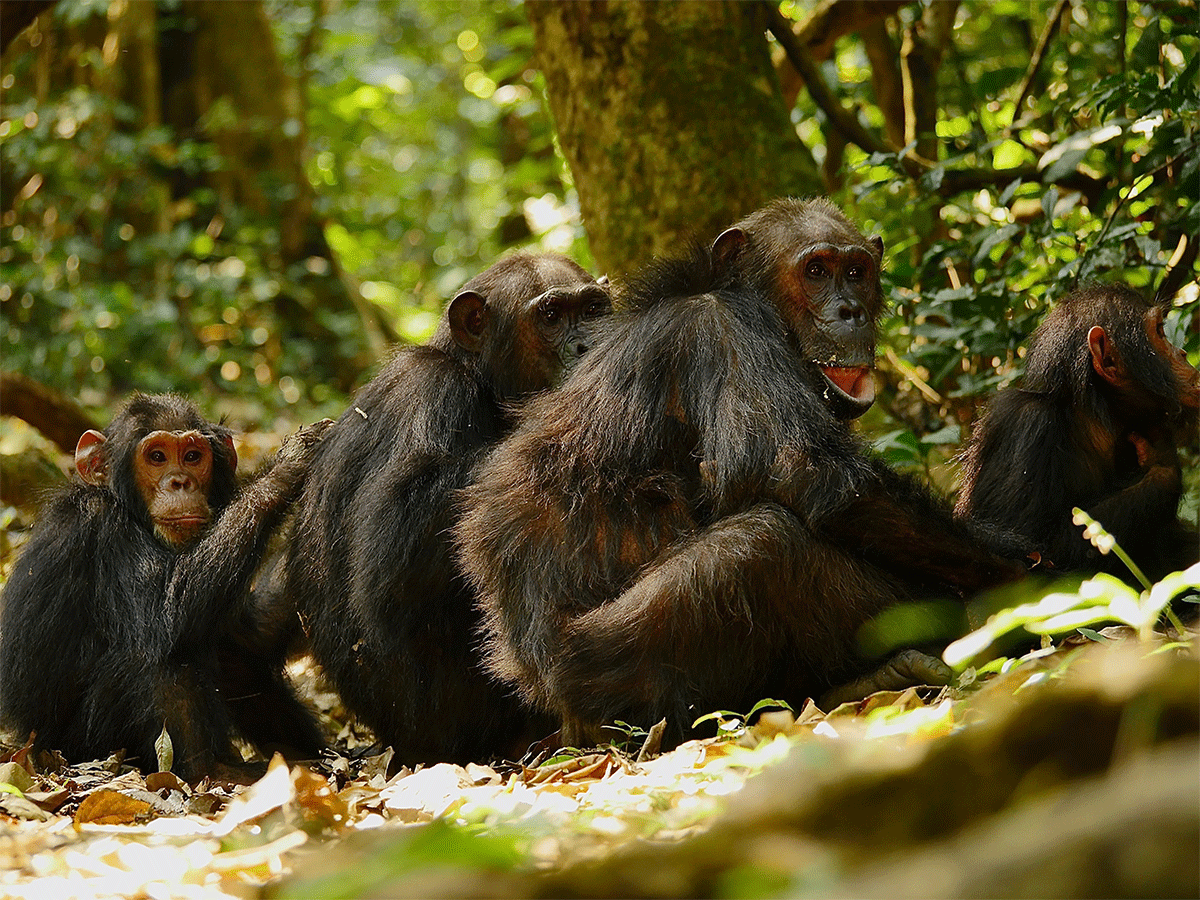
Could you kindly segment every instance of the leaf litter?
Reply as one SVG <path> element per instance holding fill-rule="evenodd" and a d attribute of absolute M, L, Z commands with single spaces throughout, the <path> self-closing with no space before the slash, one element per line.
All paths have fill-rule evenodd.
<path fill-rule="evenodd" d="M 258 897 L 265 887 L 288 895 L 288 875 L 326 866 L 363 836 L 422 835 L 434 841 L 445 827 L 466 838 L 497 838 L 498 870 L 537 875 L 601 862 L 628 848 L 670 847 L 707 833 L 749 779 L 798 753 L 840 772 L 868 758 L 875 767 L 909 765 L 905 750 L 928 747 L 993 715 L 999 704 L 1019 703 L 1023 688 L 1063 677 L 1079 653 L 1116 654 L 1137 645 L 1139 666 L 1152 655 L 1132 637 L 1132 629 L 1111 628 L 1091 635 L 1081 634 L 1003 664 L 964 670 L 956 687 L 880 692 L 825 712 L 809 701 L 801 710 L 770 709 L 749 725 L 739 717 L 721 718 L 718 737 L 689 742 L 646 760 L 616 747 L 560 755 L 540 765 L 435 765 L 388 775 L 392 754 L 331 753 L 311 766 L 290 766 L 276 756 L 261 779 L 248 786 L 205 781 L 191 787 L 167 771 L 144 777 L 118 757 L 71 767 L 43 753 L 36 763 L 28 745 L 0 758 L 0 895 L 25 898 Z M 437 864 L 477 866 L 489 846 L 456 840 Z M 339 883 L 338 895 L 354 896 L 354 873 L 335 868 L 334 882 L 300 880 L 300 891 Z M 1195 660 L 1195 639 L 1168 644 L 1172 654 Z M 412 883 L 435 894 L 453 889 L 419 880 Z M 484 892 L 509 893 L 504 883 L 496 882 Z"/>

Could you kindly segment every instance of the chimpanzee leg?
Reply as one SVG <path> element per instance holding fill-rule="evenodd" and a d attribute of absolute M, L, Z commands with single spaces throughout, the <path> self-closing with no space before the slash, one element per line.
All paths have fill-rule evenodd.
<path fill-rule="evenodd" d="M 615 600 L 578 616 L 568 625 L 548 679 L 548 690 L 564 723 L 564 742 L 579 743 L 599 738 L 598 726 L 619 717 L 646 727 L 665 716 L 677 735 L 698 716 L 722 708 L 736 709 L 762 698 L 762 690 L 793 689 L 796 702 L 860 671 L 853 648 L 858 626 L 902 596 L 895 583 L 878 570 L 811 534 L 795 516 L 781 506 L 765 503 L 723 519 L 686 540 L 641 573 L 637 581 Z M 771 672 L 785 680 L 782 686 L 771 681 Z"/>
<path fill-rule="evenodd" d="M 296 697 L 283 675 L 277 671 L 272 662 L 234 645 L 221 651 L 216 679 L 221 696 L 238 731 L 265 756 L 270 757 L 276 750 L 290 760 L 318 758 L 327 745 L 312 715 Z"/>
<path fill-rule="evenodd" d="M 203 775 L 219 771 L 218 763 L 236 767 L 243 761 L 233 744 L 231 723 L 225 706 L 220 699 L 210 670 L 196 663 L 167 661 L 153 673 L 152 699 L 148 707 L 158 716 L 143 723 L 140 745 L 129 750 L 138 753 L 138 765 L 145 771 L 153 771 L 155 767 L 155 744 L 164 726 L 171 740 L 174 760 L 172 771 L 185 781 L 195 781 Z"/>

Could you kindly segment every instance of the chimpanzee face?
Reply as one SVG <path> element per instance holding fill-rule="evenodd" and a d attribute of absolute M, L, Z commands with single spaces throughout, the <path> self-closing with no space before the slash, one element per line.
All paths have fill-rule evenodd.
<path fill-rule="evenodd" d="M 604 287 L 593 281 L 570 287 L 554 287 L 529 301 L 526 314 L 542 346 L 540 354 L 545 364 L 544 368 L 549 381 L 557 381 L 571 371 L 593 342 L 596 321 L 612 312 L 611 299 Z"/>
<path fill-rule="evenodd" d="M 884 248 L 880 237 L 866 239 L 833 205 L 823 202 L 787 200 L 771 204 L 722 234 L 712 246 L 717 267 L 739 267 L 743 280 L 754 281 L 772 298 L 813 371 L 813 379 L 828 407 L 841 419 L 857 418 L 873 404 L 875 393 L 873 370 L 876 334 L 875 323 L 883 304 L 879 278 Z"/>

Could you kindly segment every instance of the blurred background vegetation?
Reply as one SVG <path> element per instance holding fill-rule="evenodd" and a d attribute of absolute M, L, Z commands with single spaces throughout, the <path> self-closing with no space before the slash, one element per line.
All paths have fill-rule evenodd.
<path fill-rule="evenodd" d="M 1175 259 L 1170 336 L 1200 362 L 1194 246 L 1200 231 L 1200 15 L 1195 2 L 865 2 L 533 4 L 430 0 L 65 1 L 4 3 L 0 129 L 0 406 L 39 426 L 63 403 L 100 425 L 129 390 L 179 390 L 244 431 L 272 433 L 340 410 L 394 344 L 423 341 L 456 288 L 507 249 L 557 249 L 614 278 L 694 231 L 705 239 L 776 194 L 829 193 L 862 228 L 885 238 L 890 305 L 880 349 L 884 393 L 860 427 L 895 464 L 923 468 L 941 490 L 953 490 L 953 457 L 981 401 L 1021 373 L 1023 345 L 1047 306 L 1082 279 L 1123 279 L 1152 296 Z M 13 451 L 15 421 L 5 417 L 0 452 Z M 1196 451 L 1186 452 L 1194 517 Z M 10 474 L 4 504 L 22 480 Z"/>

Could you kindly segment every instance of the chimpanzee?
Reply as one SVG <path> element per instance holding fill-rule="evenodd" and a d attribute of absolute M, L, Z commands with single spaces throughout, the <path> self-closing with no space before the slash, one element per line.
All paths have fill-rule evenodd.
<path fill-rule="evenodd" d="M 1165 337 L 1162 306 L 1152 304 L 1126 285 L 1091 284 L 1062 299 L 1033 335 L 1022 385 L 999 392 L 981 419 L 963 456 L 962 485 L 956 512 L 972 521 L 1007 530 L 1026 540 L 1059 571 L 1107 572 L 1132 581 L 1132 575 L 1115 556 L 1101 556 L 1072 522 L 1072 508 L 1081 507 L 1104 526 L 1152 580 L 1198 561 L 1200 546 L 1196 531 L 1176 519 L 1182 484 L 1175 433 L 1185 414 L 1195 417 L 1200 401 L 1200 375 Z"/>
<path fill-rule="evenodd" d="M 317 755 L 324 744 L 319 730 L 278 671 L 233 652 L 238 645 L 254 646 L 254 634 L 243 633 L 250 619 L 241 607 L 271 531 L 302 486 L 312 449 L 326 425 L 311 426 L 286 441 L 269 471 L 239 491 L 235 482 L 236 455 L 228 428 L 207 422 L 191 403 L 177 396 L 134 394 L 104 432 L 89 430 L 79 439 L 74 460 L 81 481 L 70 485 L 48 503 L 5 588 L 0 616 L 0 715 L 21 736 L 35 730 L 37 745 L 62 751 L 68 759 L 87 760 L 124 748 L 145 772 L 156 768 L 155 742 L 165 727 L 172 742 L 176 774 L 189 781 L 206 774 L 243 780 L 233 731 L 264 749 L 287 747 L 303 755 Z M 218 662 L 224 654 L 234 666 L 228 670 Z"/>
<path fill-rule="evenodd" d="M 313 653 L 350 709 L 396 751 L 397 762 L 467 761 L 514 754 L 522 737 L 540 737 L 510 691 L 485 676 L 476 651 L 478 624 L 475 600 L 454 559 L 449 535 L 457 518 L 458 491 L 471 480 L 486 449 L 510 430 L 516 407 L 532 393 L 549 387 L 588 350 L 597 321 L 612 310 L 608 290 L 565 256 L 516 253 L 471 279 L 450 303 L 428 345 L 400 350 L 359 393 L 318 452 L 283 560 L 282 601 L 296 604 Z"/>
<path fill-rule="evenodd" d="M 645 727 L 666 716 L 677 741 L 699 713 L 748 707 L 766 695 L 796 703 L 867 670 L 855 649 L 858 627 L 889 605 L 929 591 L 969 592 L 1014 577 L 1016 567 L 981 548 L 929 493 L 864 453 L 846 424 L 873 404 L 875 321 L 883 303 L 879 281 L 883 242 L 865 238 L 828 200 L 776 200 L 683 258 L 659 262 L 631 280 L 608 333 L 560 389 L 531 401 L 517 430 L 491 454 L 467 495 L 467 509 L 456 535 L 462 560 L 484 607 L 488 668 L 531 702 L 561 718 L 565 743 L 595 741 L 603 724 L 618 718 Z M 910 652 L 873 682 L 883 688 L 894 674 L 923 680 L 938 674 L 936 660 Z"/>

